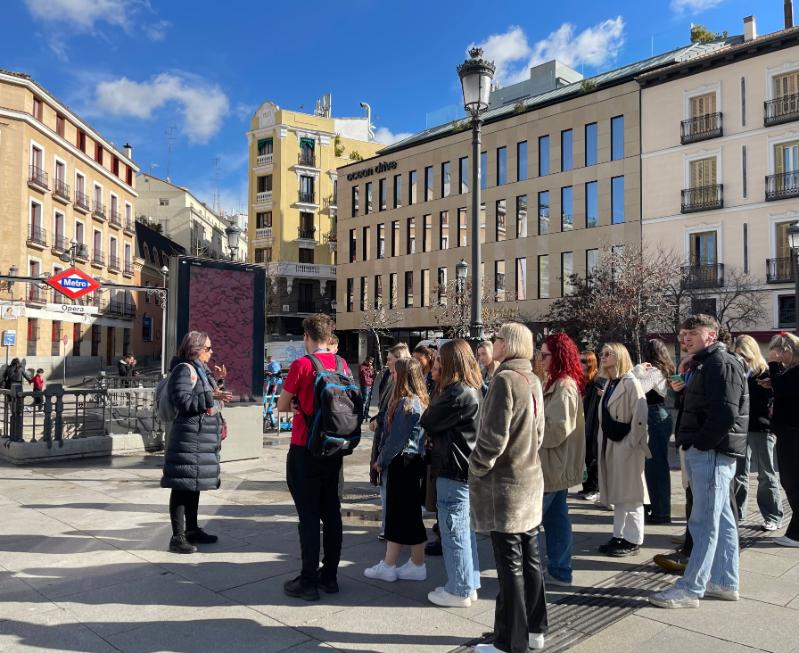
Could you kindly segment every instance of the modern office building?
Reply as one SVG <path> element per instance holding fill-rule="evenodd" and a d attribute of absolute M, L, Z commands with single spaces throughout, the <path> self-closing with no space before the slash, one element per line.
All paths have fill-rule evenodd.
<path fill-rule="evenodd" d="M 704 56 L 641 75 L 643 223 L 643 241 L 672 249 L 683 258 L 685 283 L 693 291 L 696 310 L 715 311 L 744 273 L 750 278 L 749 288 L 761 295 L 766 315 L 756 323 L 740 326 L 744 331 L 757 333 L 763 341 L 776 330 L 795 326 L 794 279 L 786 228 L 799 219 L 799 28 L 788 28 L 758 37 L 753 16 L 744 21 L 744 35 L 727 39 Z"/>
<path fill-rule="evenodd" d="M 265 265 L 267 272 L 267 334 L 272 335 L 302 335 L 301 321 L 305 315 L 320 311 L 331 313 L 335 310 L 337 246 L 337 167 L 347 162 L 371 157 L 381 146 L 373 141 L 369 116 L 362 118 L 333 118 L 329 94 L 320 100 L 313 115 L 284 109 L 269 101 L 263 103 L 254 114 L 247 136 L 249 152 L 249 261 Z"/>
<path fill-rule="evenodd" d="M 129 145 L 119 149 L 28 75 L 0 70 L 0 269 L 2 273 L 45 278 L 67 268 L 73 255 L 75 266 L 97 279 L 125 285 L 133 284 L 134 226 L 137 168 Z M 20 357 L 28 368 L 42 367 L 59 378 L 66 360 L 68 376 L 97 371 L 100 365 L 113 363 L 130 342 L 134 306 L 129 290 L 102 290 L 73 303 L 44 284 L 4 283 L 0 287 L 0 330 L 15 335 L 15 344 L 7 348 L 8 357 Z"/>

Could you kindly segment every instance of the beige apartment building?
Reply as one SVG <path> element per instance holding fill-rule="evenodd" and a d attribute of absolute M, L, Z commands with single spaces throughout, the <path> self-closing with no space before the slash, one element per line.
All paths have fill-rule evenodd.
<path fill-rule="evenodd" d="M 744 35 L 730 38 L 706 56 L 641 75 L 642 138 L 643 238 L 647 244 L 671 249 L 684 259 L 684 284 L 694 292 L 694 310 L 716 311 L 719 294 L 744 272 L 751 277 L 751 288 L 762 296 L 766 317 L 758 323 L 740 327 L 764 341 L 777 329 L 794 327 L 796 316 L 792 268 L 786 229 L 799 218 L 799 27 L 757 37 L 754 17 L 745 19 Z"/>
<path fill-rule="evenodd" d="M 271 336 L 302 335 L 301 320 L 313 312 L 334 313 L 336 292 L 337 234 L 337 167 L 351 160 L 371 157 L 380 147 L 373 139 L 370 118 L 336 118 L 332 116 L 330 95 L 319 100 L 314 115 L 283 109 L 271 102 L 264 102 L 255 113 L 247 133 L 249 152 L 249 227 L 250 261 L 265 265 L 267 274 L 267 333 Z"/>
<path fill-rule="evenodd" d="M 597 264 L 602 248 L 640 244 L 640 89 L 634 78 L 641 73 L 698 55 L 705 46 L 690 46 L 585 80 L 576 72 L 555 61 L 533 68 L 529 80 L 494 92 L 483 126 L 481 165 L 482 204 L 481 229 L 484 289 L 493 300 L 515 304 L 522 319 L 536 325 L 553 300 L 569 292 L 568 279 L 572 273 L 584 274 Z M 443 326 L 436 323 L 436 304 L 444 301 L 439 290 L 454 280 L 458 261 L 470 261 L 470 173 L 471 131 L 465 119 L 434 128 L 381 150 L 378 156 L 339 168 L 339 263 L 337 271 L 337 330 L 349 333 L 348 349 L 364 354 L 364 335 L 358 345 L 354 334 L 363 327 L 364 311 L 380 305 L 402 312 L 402 324 L 393 328 L 393 337 L 411 343 L 441 335 Z"/>
<path fill-rule="evenodd" d="M 134 234 L 135 177 L 138 171 L 129 146 L 120 149 L 96 131 L 28 75 L 0 70 L 0 272 L 44 278 L 68 268 L 70 252 L 77 267 L 98 280 L 129 286 L 133 282 Z M 8 357 L 20 357 L 28 368 L 42 367 L 59 378 L 66 367 L 69 376 L 95 371 L 102 365 L 113 364 L 130 342 L 134 305 L 129 290 L 104 290 L 73 303 L 44 284 L 4 283 L 0 286 L 0 330 L 16 335 L 16 344 L 7 348 Z"/>

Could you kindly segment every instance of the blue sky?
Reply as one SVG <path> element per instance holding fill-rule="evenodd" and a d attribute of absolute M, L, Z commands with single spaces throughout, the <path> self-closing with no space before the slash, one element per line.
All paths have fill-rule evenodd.
<path fill-rule="evenodd" d="M 303 3 L 229 0 L 4 0 L 0 28 L 0 67 L 28 73 L 114 142 L 134 144 L 134 158 L 143 169 L 185 185 L 210 204 L 217 188 L 223 209 L 246 211 L 246 133 L 253 110 L 267 98 L 286 108 L 312 111 L 316 98 L 332 92 L 334 116 L 361 115 L 359 101 L 370 102 L 379 139 L 387 142 L 458 114 L 460 90 L 455 68 L 471 43 L 483 44 L 498 66 L 497 77 L 506 84 L 522 78 L 530 64 L 557 57 L 589 75 L 687 43 L 691 21 L 715 30 L 741 34 L 743 16 L 755 13 L 760 34 L 782 28 L 783 0 L 723 0 L 511 1 L 476 2 L 350 0 L 346 2 L 307 0 Z"/>

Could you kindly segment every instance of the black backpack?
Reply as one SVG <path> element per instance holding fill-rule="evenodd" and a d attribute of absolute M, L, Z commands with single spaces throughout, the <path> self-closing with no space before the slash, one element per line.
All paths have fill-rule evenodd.
<path fill-rule="evenodd" d="M 329 457 L 349 455 L 360 442 L 363 405 L 360 388 L 345 371 L 343 359 L 336 355 L 336 370 L 327 370 L 317 355 L 309 354 L 305 356 L 311 361 L 315 372 L 313 414 L 305 417 L 308 428 L 307 448 L 314 457 Z"/>

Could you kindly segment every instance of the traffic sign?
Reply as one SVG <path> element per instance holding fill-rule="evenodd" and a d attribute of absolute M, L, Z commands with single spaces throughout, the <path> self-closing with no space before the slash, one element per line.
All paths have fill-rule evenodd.
<path fill-rule="evenodd" d="M 85 273 L 78 269 L 73 267 L 47 279 L 46 283 L 72 300 L 101 288 L 100 284 L 94 279 Z"/>
<path fill-rule="evenodd" d="M 16 345 L 16 330 L 4 330 L 2 333 L 2 345 L 8 347 Z"/>
<path fill-rule="evenodd" d="M 68 341 L 69 341 L 68 337 L 65 333 L 62 338 L 63 345 L 66 347 L 68 345 Z"/>

